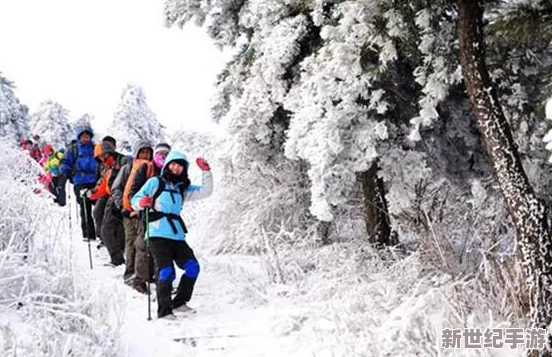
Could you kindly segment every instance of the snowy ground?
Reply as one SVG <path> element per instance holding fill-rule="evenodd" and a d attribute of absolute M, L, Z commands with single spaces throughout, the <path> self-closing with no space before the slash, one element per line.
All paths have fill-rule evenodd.
<path fill-rule="evenodd" d="M 152 295 L 151 312 L 152 320 L 148 322 L 147 296 L 139 294 L 124 284 L 122 278 L 124 266 L 114 268 L 105 265 L 109 260 L 105 247 L 99 250 L 92 243 L 93 270 L 89 266 L 88 244 L 74 237 L 81 237 L 75 223 L 73 230 L 75 251 L 78 257 L 78 263 L 91 284 L 98 288 L 118 291 L 125 300 L 125 311 L 122 311 L 122 355 L 131 356 L 206 356 L 304 356 L 306 351 L 299 351 L 296 340 L 289 335 L 294 329 L 293 321 L 282 319 L 282 313 L 289 315 L 295 309 L 282 301 L 272 301 L 268 303 L 268 294 L 258 294 L 265 289 L 258 286 L 259 282 L 267 279 L 260 276 L 256 276 L 256 272 L 262 271 L 259 261 L 250 257 L 228 256 L 205 257 L 196 251 L 202 267 L 202 273 L 196 287 L 194 296 L 189 306 L 197 310 L 195 314 L 184 316 L 180 315 L 177 321 L 168 321 L 156 318 L 156 302 Z M 248 279 L 251 283 L 249 289 Z"/>
<path fill-rule="evenodd" d="M 79 268 L 96 290 L 116 292 L 117 299 L 112 306 L 121 324 L 121 356 L 143 357 L 158 356 L 168 357 L 213 356 L 227 357 L 344 356 L 523 356 L 522 350 L 500 349 L 479 349 L 441 350 L 439 333 L 443 327 L 462 326 L 457 320 L 446 321 L 450 307 L 441 290 L 429 288 L 425 281 L 417 281 L 420 267 L 413 265 L 414 260 L 404 259 L 387 271 L 380 265 L 369 268 L 381 272 L 367 277 L 356 276 L 355 270 L 348 265 L 320 272 L 294 284 L 282 285 L 271 283 L 262 257 L 227 255 L 210 256 L 202 253 L 200 238 L 192 235 L 188 239 L 200 262 L 202 269 L 190 307 L 196 309 L 196 314 L 179 317 L 175 322 L 156 319 L 156 304 L 153 300 L 151 306 L 152 321 L 147 320 L 147 296 L 139 294 L 123 283 L 124 266 L 113 268 L 105 265 L 109 260 L 105 247 L 99 250 L 92 246 L 94 269 L 89 269 L 88 244 L 81 241 L 77 226 L 74 222 L 72 235 Z M 330 248 L 329 255 L 334 257 L 339 248 Z M 466 326 L 474 326 L 475 321 L 465 321 Z M 381 264 L 368 261 L 363 264 Z M 498 323 L 486 322 L 496 327 Z M 411 281 L 410 285 L 400 281 Z"/>
<path fill-rule="evenodd" d="M 197 310 L 196 314 L 180 317 L 175 321 L 168 321 L 156 318 L 156 303 L 152 300 L 152 321 L 147 321 L 147 296 L 139 294 L 123 284 L 122 275 L 124 270 L 123 266 L 115 268 L 104 266 L 108 259 L 106 251 L 93 249 L 94 268 L 89 273 L 91 283 L 106 289 L 117 289 L 126 298 L 126 311 L 124 311 L 124 324 L 122 328 L 124 344 L 123 349 L 128 356 L 255 356 L 280 356 L 287 350 L 283 355 L 293 355 L 291 343 L 285 336 L 285 331 L 274 330 L 274 322 L 278 316 L 278 308 L 272 305 L 247 307 L 247 301 L 238 301 L 238 296 L 232 294 L 232 288 L 229 283 L 232 278 L 228 273 L 227 267 L 232 264 L 232 260 L 211 258 L 202 260 L 204 272 L 196 287 L 195 295 L 189 305 Z M 86 242 L 78 247 L 83 268 L 88 268 L 88 251 Z"/>

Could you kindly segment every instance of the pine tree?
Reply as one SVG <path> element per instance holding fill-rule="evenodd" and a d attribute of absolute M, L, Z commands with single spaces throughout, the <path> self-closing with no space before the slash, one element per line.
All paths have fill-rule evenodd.
<path fill-rule="evenodd" d="M 170 135 L 170 140 L 173 148 L 178 148 L 186 154 L 190 160 L 194 157 L 202 156 L 208 160 L 214 156 L 216 151 L 217 145 L 220 144 L 219 141 L 215 135 L 211 133 L 207 133 L 184 130 L 178 130 Z"/>
<path fill-rule="evenodd" d="M 35 112 L 31 114 L 30 125 L 32 133 L 40 135 L 41 141 L 45 143 L 50 144 L 57 148 L 66 145 L 74 136 L 73 131 L 69 122 L 69 111 L 59 104 L 50 100 L 48 100 L 41 103 Z"/>
<path fill-rule="evenodd" d="M 527 177 L 516 145 L 485 62 L 485 49 L 483 33 L 483 9 L 480 1 L 459 0 L 459 25 L 460 53 L 465 84 L 470 95 L 473 110 L 477 117 L 492 164 L 495 175 L 517 229 L 518 237 L 518 253 L 520 254 L 529 291 L 531 306 L 531 321 L 534 327 L 547 329 L 552 319 L 552 298 L 551 294 L 552 272 L 552 234 L 549 224 L 549 209 L 536 195 Z M 548 349 L 551 345 L 552 338 L 548 335 Z M 550 351 L 542 351 L 542 355 L 550 356 Z M 529 355 L 536 356 L 539 352 L 530 352 Z"/>
<path fill-rule="evenodd" d="M 152 142 L 164 141 L 164 126 L 157 121 L 155 113 L 148 107 L 145 94 L 141 87 L 129 84 L 124 88 L 120 101 L 110 128 L 108 132 L 121 142 L 126 140 L 132 144 L 139 139 L 148 140 Z"/>
<path fill-rule="evenodd" d="M 85 113 L 74 122 L 72 126 L 75 128 L 80 127 L 92 127 L 92 123 L 94 120 L 94 115 L 89 113 Z"/>
<path fill-rule="evenodd" d="M 232 233 L 231 241 L 243 246 L 255 246 L 255 239 L 247 241 L 243 237 L 254 237 L 266 232 L 299 229 L 312 219 L 308 211 L 308 196 L 306 170 L 303 163 L 287 159 L 284 155 L 285 132 L 290 122 L 289 112 L 283 109 L 283 100 L 293 80 L 293 73 L 301 59 L 308 54 L 310 27 L 306 8 L 292 4 L 275 3 L 268 7 L 249 1 L 239 0 L 206 2 L 170 0 L 165 5 L 167 24 L 172 25 L 181 25 L 195 18 L 197 24 L 206 24 L 208 32 L 218 46 L 232 46 L 239 45 L 241 49 L 219 77 L 218 96 L 214 109 L 215 120 L 227 129 L 228 137 L 221 149 L 223 156 L 220 161 L 225 163 L 225 171 L 227 199 L 222 201 L 229 207 L 220 210 L 240 210 L 240 214 L 223 217 L 228 225 L 236 228 L 225 231 Z M 245 214 L 248 219 L 239 219 Z M 258 197 L 268 197 L 264 201 Z"/>
<path fill-rule="evenodd" d="M 28 107 L 20 103 L 14 92 L 15 87 L 13 83 L 6 78 L 0 73 L 0 137 L 10 139 L 14 141 L 29 136 L 29 122 Z"/>

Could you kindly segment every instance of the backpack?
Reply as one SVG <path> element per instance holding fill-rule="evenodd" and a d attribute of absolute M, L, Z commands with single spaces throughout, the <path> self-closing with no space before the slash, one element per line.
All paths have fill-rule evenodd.
<path fill-rule="evenodd" d="M 174 221 L 176 221 L 181 224 L 182 227 L 185 234 L 189 233 L 188 232 L 187 228 L 181 216 L 180 215 L 161 212 L 156 211 L 152 208 L 149 213 L 149 223 L 160 219 L 166 217 L 175 235 L 177 231 Z M 155 202 L 162 192 L 168 192 L 179 193 L 183 198 L 185 189 L 184 185 L 180 185 L 178 191 L 166 188 L 166 182 L 159 176 L 154 177 L 158 180 L 158 185 L 157 189 L 152 196 L 152 200 L 153 202 L 152 207 L 155 207 Z"/>
<path fill-rule="evenodd" d="M 68 149 L 64 156 L 62 157 L 64 158 L 68 155 L 69 151 L 72 154 L 73 160 L 70 170 L 71 173 L 69 179 L 72 184 L 72 178 L 76 171 L 77 165 L 77 160 L 79 156 L 78 149 L 78 144 L 79 143 L 75 142 L 69 145 L 67 149 Z"/>
<path fill-rule="evenodd" d="M 131 212 L 132 210 L 130 199 L 130 193 L 133 184 L 134 178 L 138 170 L 143 164 L 147 164 L 146 173 L 146 179 L 154 176 L 154 171 L 153 162 L 149 160 L 141 159 L 135 159 L 132 164 L 132 167 L 127 180 L 125 186 L 123 193 L 123 207 L 127 212 Z"/>

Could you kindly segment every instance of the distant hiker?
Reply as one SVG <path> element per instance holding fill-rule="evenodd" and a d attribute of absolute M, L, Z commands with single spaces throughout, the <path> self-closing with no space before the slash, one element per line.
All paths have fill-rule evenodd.
<path fill-rule="evenodd" d="M 22 141 L 22 144 L 20 140 L 21 148 L 29 153 L 30 157 L 34 159 L 35 161 L 39 163 L 42 158 L 42 153 L 40 149 L 37 144 L 33 143 L 33 141 L 29 139 L 24 139 L 23 143 Z"/>
<path fill-rule="evenodd" d="M 105 212 L 105 208 L 108 200 L 108 196 L 106 195 L 97 200 L 94 206 L 92 215 L 94 219 L 96 230 L 96 236 L 100 241 L 100 245 L 98 245 L 98 248 L 102 247 L 104 244 L 101 234 L 103 219 Z M 95 175 L 99 178 L 104 177 L 105 166 L 99 157 L 95 157 L 98 163 L 97 174 Z M 108 144 L 114 151 L 116 147 L 116 139 L 108 135 L 102 138 L 101 142 Z"/>
<path fill-rule="evenodd" d="M 41 139 L 40 135 L 36 134 L 34 134 L 32 138 L 32 141 L 33 139 L 35 145 L 40 148 L 45 146 L 47 144 Z"/>
<path fill-rule="evenodd" d="M 129 162 L 127 158 L 114 150 L 113 146 L 106 142 L 99 142 L 95 148 L 95 157 L 100 159 L 105 168 L 102 178 L 94 188 L 85 192 L 86 197 L 94 201 L 106 196 L 108 197 L 102 222 L 101 231 L 101 236 L 111 258 L 110 264 L 113 266 L 124 264 L 124 248 L 125 244 L 124 231 L 121 214 L 115 207 L 111 196 L 113 184 L 121 168 Z"/>
<path fill-rule="evenodd" d="M 195 161 L 202 172 L 202 186 L 191 185 L 188 175 L 188 161 L 184 154 L 173 151 L 168 154 L 160 176 L 150 178 L 132 199 L 132 209 L 137 210 L 151 209 L 148 215 L 149 248 L 154 257 L 157 270 L 157 289 L 158 317 L 172 318 L 173 310 L 180 311 L 190 310 L 186 303 L 191 299 L 194 286 L 200 271 L 200 267 L 193 251 L 185 241 L 187 230 L 181 217 L 182 205 L 186 201 L 208 197 L 213 191 L 213 180 L 209 165 L 204 159 L 199 158 Z M 173 261 L 184 271 L 179 283 L 175 297 L 171 299 L 172 282 L 176 277 Z"/>
<path fill-rule="evenodd" d="M 113 185 L 112 194 L 115 206 L 120 210 L 123 216 L 123 222 L 125 233 L 125 254 L 126 268 L 123 277 L 125 283 L 132 287 L 140 293 L 147 293 L 147 288 L 146 283 L 149 278 L 148 263 L 146 249 L 144 241 L 144 228 L 138 212 L 132 210 L 130 203 L 130 194 L 132 185 L 138 178 L 138 171 L 143 170 L 142 185 L 149 178 L 155 175 L 152 162 L 153 152 L 152 144 L 144 140 L 138 140 L 133 146 L 135 150 L 132 164 L 125 165 L 120 171 Z"/>
<path fill-rule="evenodd" d="M 44 171 L 52 175 L 51 190 L 55 197 L 54 202 L 58 203 L 61 206 L 65 206 L 66 202 L 66 196 L 65 187 L 66 179 L 61 173 L 60 165 L 62 160 L 64 156 L 60 151 L 56 151 L 51 145 L 47 144 L 43 150 L 44 154 L 47 158 L 44 167 Z"/>
<path fill-rule="evenodd" d="M 80 194 L 83 189 L 91 189 L 96 185 L 97 177 L 96 178 L 97 163 L 94 157 L 94 145 L 92 141 L 93 133 L 92 129 L 88 125 L 76 128 L 77 140 L 69 146 L 61 164 L 61 173 L 73 183 L 75 195 L 77 202 L 80 206 L 81 224 L 82 233 L 85 240 L 92 240 L 96 238 L 94 222 L 92 215 L 92 202 L 88 199 L 83 200 Z"/>
<path fill-rule="evenodd" d="M 135 151 L 127 140 L 123 140 L 121 143 L 120 148 L 120 152 L 124 155 L 133 155 L 133 154 Z M 140 142 L 140 139 L 139 140 Z"/>

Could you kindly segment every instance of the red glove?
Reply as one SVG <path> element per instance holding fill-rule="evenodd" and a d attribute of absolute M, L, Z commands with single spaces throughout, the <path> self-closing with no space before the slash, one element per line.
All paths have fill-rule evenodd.
<path fill-rule="evenodd" d="M 210 169 L 210 167 L 207 161 L 203 158 L 197 158 L 196 161 L 197 166 L 203 171 L 209 171 Z"/>
<path fill-rule="evenodd" d="M 148 196 L 143 196 L 139 201 L 139 205 L 144 208 L 151 207 L 153 206 L 153 200 L 152 198 Z"/>

